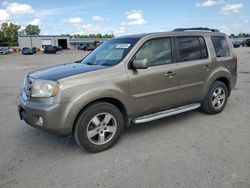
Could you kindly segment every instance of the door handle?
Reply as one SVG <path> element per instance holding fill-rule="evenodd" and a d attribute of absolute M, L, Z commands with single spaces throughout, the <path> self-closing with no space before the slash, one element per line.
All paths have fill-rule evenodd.
<path fill-rule="evenodd" d="M 209 65 L 205 65 L 203 68 L 203 69 L 208 70 L 209 70 L 214 66 Z"/>
<path fill-rule="evenodd" d="M 171 78 L 175 76 L 177 74 L 174 72 L 170 71 L 164 74 L 165 76 L 166 77 Z"/>

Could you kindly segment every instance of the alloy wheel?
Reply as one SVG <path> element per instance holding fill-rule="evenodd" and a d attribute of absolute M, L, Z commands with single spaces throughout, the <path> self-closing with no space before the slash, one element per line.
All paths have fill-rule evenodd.
<path fill-rule="evenodd" d="M 226 96 L 224 89 L 221 87 L 219 87 L 215 89 L 212 96 L 212 104 L 215 109 L 219 109 L 224 105 Z"/>
<path fill-rule="evenodd" d="M 117 128 L 117 122 L 113 115 L 112 115 L 109 113 L 101 113 L 96 115 L 89 121 L 87 128 L 87 136 L 90 142 L 97 145 L 103 145 L 109 142 L 114 136 L 116 132 Z"/>

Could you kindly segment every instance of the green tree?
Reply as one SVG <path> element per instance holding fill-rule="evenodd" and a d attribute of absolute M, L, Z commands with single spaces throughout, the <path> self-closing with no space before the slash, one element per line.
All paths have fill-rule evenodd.
<path fill-rule="evenodd" d="M 61 36 L 67 37 L 71 37 L 71 35 L 69 34 L 62 34 Z"/>
<path fill-rule="evenodd" d="M 1 31 L 4 33 L 2 33 L 4 37 L 5 42 L 9 44 L 7 45 L 11 45 L 15 46 L 18 45 L 18 32 L 20 28 L 20 26 L 12 23 L 3 23 L 1 26 Z"/>
<path fill-rule="evenodd" d="M 7 41 L 6 40 L 5 35 L 3 31 L 0 31 L 0 43 Z"/>
<path fill-rule="evenodd" d="M 236 37 L 235 34 L 231 34 L 230 37 L 231 38 L 235 38 Z"/>
<path fill-rule="evenodd" d="M 30 24 L 26 26 L 25 31 L 27 35 L 39 35 L 40 33 L 40 29 L 38 25 L 32 25 Z"/>

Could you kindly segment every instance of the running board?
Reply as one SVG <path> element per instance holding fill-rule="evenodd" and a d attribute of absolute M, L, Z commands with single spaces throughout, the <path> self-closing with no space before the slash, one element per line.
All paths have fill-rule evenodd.
<path fill-rule="evenodd" d="M 156 120 L 167 117 L 178 114 L 193 110 L 198 108 L 202 105 L 199 103 L 195 103 L 193 104 L 187 105 L 171 109 L 163 111 L 148 115 L 139 117 L 134 119 L 133 121 L 137 124 L 144 123 Z"/>

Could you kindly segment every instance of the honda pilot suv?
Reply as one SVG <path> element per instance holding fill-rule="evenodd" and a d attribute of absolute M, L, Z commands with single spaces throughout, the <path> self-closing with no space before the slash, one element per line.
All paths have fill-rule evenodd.
<path fill-rule="evenodd" d="M 211 114 L 220 113 L 224 108 L 237 79 L 237 59 L 231 42 L 227 36 L 215 29 L 201 28 L 189 28 L 185 29 L 176 29 L 170 32 L 131 35 L 111 39 L 105 42 L 83 59 L 75 62 L 55 66 L 29 73 L 25 79 L 23 88 L 19 97 L 20 103 L 18 108 L 21 119 L 30 125 L 46 131 L 63 135 L 72 134 L 79 146 L 90 152 L 99 152 L 107 149 L 114 145 L 118 140 L 126 126 L 148 122 L 169 116 L 200 108 L 205 112 Z"/>

